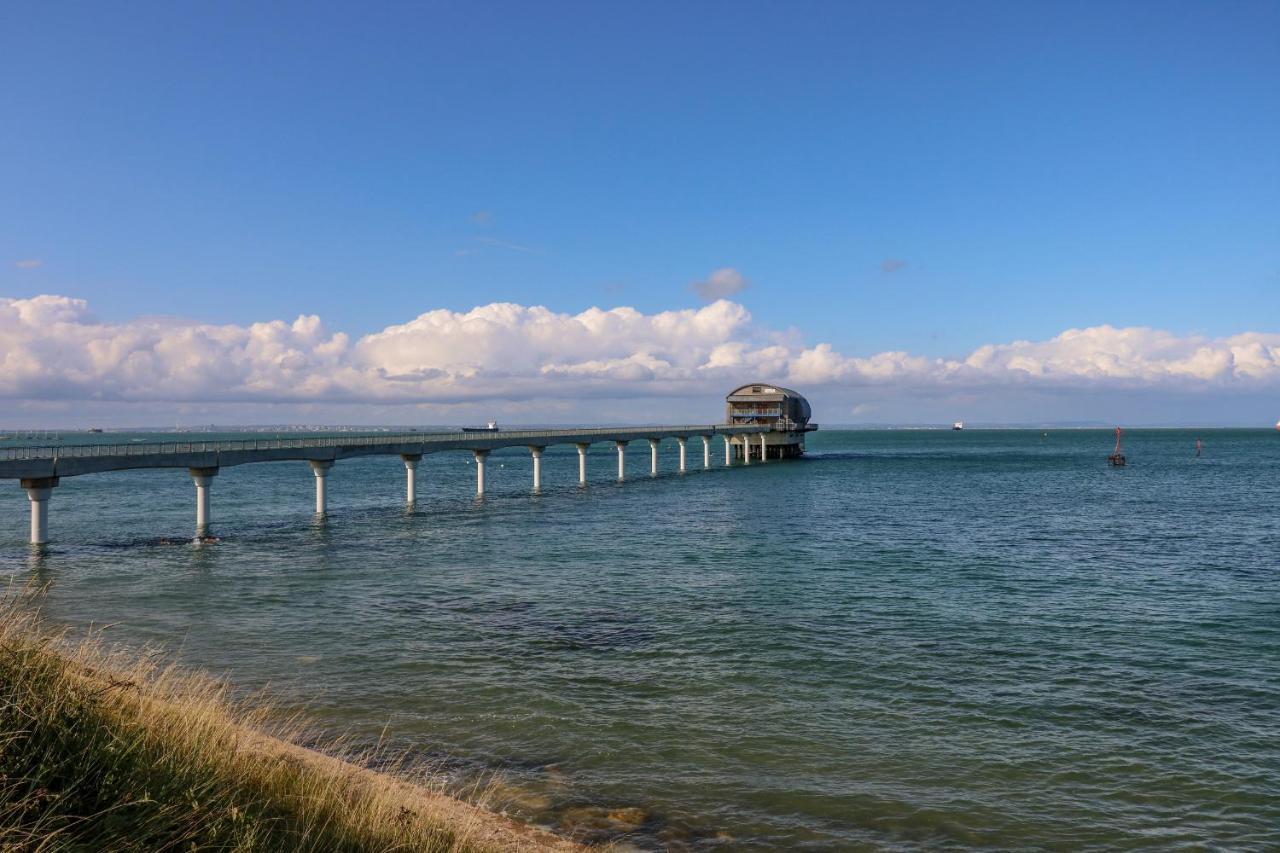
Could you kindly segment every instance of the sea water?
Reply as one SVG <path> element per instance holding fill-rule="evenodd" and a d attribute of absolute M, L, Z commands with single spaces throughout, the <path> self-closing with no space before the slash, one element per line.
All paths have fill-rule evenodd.
<path fill-rule="evenodd" d="M 718 443 L 704 472 L 700 440 L 690 442 L 690 472 L 677 474 L 675 442 L 663 443 L 660 476 L 649 477 L 647 444 L 631 444 L 626 482 L 618 483 L 612 445 L 591 449 L 588 487 L 579 488 L 574 447 L 545 451 L 542 494 L 532 495 L 529 451 L 496 451 L 488 461 L 488 495 L 477 501 L 470 453 L 429 454 L 418 467 L 418 505 L 404 507 L 404 467 L 396 456 L 341 460 L 330 473 L 328 518 L 313 517 L 313 474 L 303 461 L 226 467 L 211 487 L 216 545 L 193 545 L 194 490 L 186 470 L 131 471 L 65 478 L 51 498 L 51 547 L 34 555 L 25 543 L 29 505 L 15 482 L 0 487 L 0 574 L 16 583 L 46 583 L 45 616 L 69 626 L 109 623 L 108 636 L 128 645 L 161 644 L 181 661 L 306 708 L 319 727 L 361 743 L 383 737 L 433 762 L 461 787 L 486 778 L 508 812 L 581 834 L 625 833 L 636 846 L 700 849 L 1280 847 L 1280 435 L 1270 431 L 1136 430 L 1126 434 L 1127 468 L 1108 468 L 1113 436 L 1103 431 L 822 431 L 809 438 L 806 458 L 726 469 Z"/>

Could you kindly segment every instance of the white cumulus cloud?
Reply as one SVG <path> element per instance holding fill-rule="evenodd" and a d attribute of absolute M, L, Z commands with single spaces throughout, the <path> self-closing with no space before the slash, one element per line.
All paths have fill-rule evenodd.
<path fill-rule="evenodd" d="M 1280 333 L 1248 332 L 1228 337 L 1181 336 L 1152 328 L 1103 326 L 1068 330 L 1048 340 L 988 344 L 957 358 L 933 358 L 896 350 L 865 356 L 843 354 L 827 343 L 805 346 L 793 336 L 758 326 L 743 306 L 723 298 L 703 307 L 646 314 L 628 306 L 562 314 L 540 306 L 494 303 L 463 312 L 435 310 L 354 340 L 311 315 L 244 325 L 219 325 L 151 317 L 120 323 L 97 322 L 84 300 L 50 295 L 24 299 L 0 299 L 0 398 L 25 401 L 72 400 L 139 402 L 307 403 L 461 403 L 486 400 L 533 401 L 547 405 L 584 398 L 715 396 L 737 382 L 761 379 L 808 389 L 873 387 L 912 390 L 1016 387 L 1061 388 L 1280 389 Z"/>
<path fill-rule="evenodd" d="M 1106 325 L 1080 329 L 1071 329 L 1047 340 L 982 345 L 962 359 L 927 358 L 904 352 L 885 352 L 869 357 L 846 357 L 824 343 L 800 352 L 791 363 L 791 375 L 797 382 L 855 384 L 899 383 L 909 385 L 986 386 L 1008 384 L 1031 384 L 1043 387 L 1206 387 L 1245 386 L 1280 382 L 1280 334 L 1250 332 L 1228 337 L 1178 336 L 1170 332 L 1143 327 L 1118 328 Z"/>

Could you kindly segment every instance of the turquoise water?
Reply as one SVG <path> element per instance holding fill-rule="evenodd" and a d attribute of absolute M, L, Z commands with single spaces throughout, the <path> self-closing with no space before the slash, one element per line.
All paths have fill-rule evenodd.
<path fill-rule="evenodd" d="M 0 484 L 0 573 L 50 582 L 46 612 L 63 623 L 114 622 L 109 634 L 128 643 L 161 642 L 186 661 L 307 705 L 326 728 L 373 740 L 386 724 L 395 743 L 414 746 L 462 784 L 482 773 L 497 774 L 510 810 L 540 822 L 583 830 L 583 815 L 627 807 L 633 840 L 638 846 L 702 849 L 1280 847 L 1280 436 L 1271 431 L 1133 431 L 1125 436 L 1129 468 L 1108 469 L 1112 438 L 1106 431 L 818 432 L 804 460 L 675 474 L 675 443 L 663 444 L 663 475 L 649 478 L 647 448 L 632 447 L 627 482 L 616 484 L 613 449 L 593 448 L 588 489 L 577 488 L 574 448 L 546 451 L 543 494 L 530 496 L 531 464 L 526 451 L 494 453 L 483 503 L 472 497 L 474 469 L 460 452 L 423 459 L 416 511 L 405 513 L 403 467 L 396 457 L 341 461 L 329 476 L 330 517 L 312 520 L 312 474 L 303 462 L 225 468 L 212 489 L 217 545 L 162 544 L 192 534 L 195 494 L 185 470 L 126 472 L 65 479 L 52 498 L 50 552 L 33 558 L 25 545 L 27 500 L 16 484 Z"/>

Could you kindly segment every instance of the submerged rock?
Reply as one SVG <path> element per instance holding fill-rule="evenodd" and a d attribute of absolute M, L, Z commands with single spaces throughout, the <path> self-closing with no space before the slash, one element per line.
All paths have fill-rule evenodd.
<path fill-rule="evenodd" d="M 552 805 L 551 797 L 540 791 L 496 781 L 491 781 L 481 799 L 482 804 L 489 808 L 505 813 L 516 813 L 526 816 L 533 816 L 545 813 L 551 809 Z"/>
<path fill-rule="evenodd" d="M 620 835 L 632 833 L 642 828 L 649 819 L 648 811 L 638 807 L 611 807 L 590 805 L 572 807 L 564 810 L 560 815 L 557 828 L 576 840 L 591 842 L 601 841 Z"/>
<path fill-rule="evenodd" d="M 639 807 L 626 807 L 610 810 L 607 815 L 608 819 L 614 823 L 634 829 L 638 828 L 644 824 L 648 818 L 647 812 Z"/>
<path fill-rule="evenodd" d="M 568 784 L 570 780 L 569 774 L 558 765 L 554 764 L 548 764 L 543 767 L 543 771 L 546 775 L 548 783 L 558 786 L 563 786 Z"/>

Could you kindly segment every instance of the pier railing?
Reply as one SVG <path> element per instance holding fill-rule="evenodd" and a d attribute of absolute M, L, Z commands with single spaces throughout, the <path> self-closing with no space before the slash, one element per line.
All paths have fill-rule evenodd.
<path fill-rule="evenodd" d="M 610 439 L 621 437 L 645 438 L 655 432 L 697 435 L 734 434 L 762 431 L 767 428 L 753 425 L 719 425 L 571 428 L 566 429 L 432 432 L 417 432 L 369 435 L 345 435 L 179 442 L 171 441 L 13 447 L 0 450 L 0 461 L 84 458 L 111 456 L 182 454 L 212 452 L 327 448 L 332 447 L 367 447 L 499 439 L 517 444 L 526 439 L 533 441 L 596 435 Z"/>

